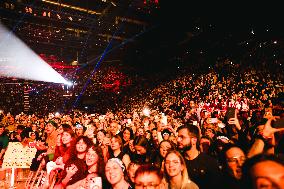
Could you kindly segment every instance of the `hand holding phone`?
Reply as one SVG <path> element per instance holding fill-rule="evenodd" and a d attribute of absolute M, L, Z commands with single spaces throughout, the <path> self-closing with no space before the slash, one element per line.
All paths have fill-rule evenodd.
<path fill-rule="evenodd" d="M 89 188 L 92 189 L 102 189 L 102 181 L 101 177 L 92 177 L 94 178 L 90 178 L 89 184 Z"/>
<path fill-rule="evenodd" d="M 241 130 L 242 129 L 239 122 L 238 118 L 231 118 L 228 120 L 228 124 L 231 125 L 235 125 L 238 130 Z"/>
<path fill-rule="evenodd" d="M 225 117 L 228 121 L 230 118 L 235 118 L 235 108 L 231 107 L 229 107 L 226 112 Z"/>

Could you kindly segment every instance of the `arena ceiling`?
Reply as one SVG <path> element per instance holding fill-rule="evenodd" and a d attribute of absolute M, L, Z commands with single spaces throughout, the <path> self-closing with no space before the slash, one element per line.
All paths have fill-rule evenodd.
<path fill-rule="evenodd" d="M 249 47 L 242 44 L 253 42 L 258 43 L 267 40 L 271 40 L 271 33 L 267 35 L 267 30 L 274 32 L 272 36 L 281 36 L 283 31 L 271 26 L 282 16 L 269 13 L 262 11 L 266 9 L 257 10 L 250 6 L 244 5 L 237 6 L 233 5 L 224 6 L 203 4 L 200 5 L 162 0 L 57 0 L 2 0 L 0 4 L 0 18 L 2 23 L 39 54 L 53 55 L 68 64 L 77 61 L 81 64 L 95 65 L 104 54 L 104 62 L 119 62 L 129 66 L 137 67 L 141 70 L 161 70 L 170 59 L 178 63 L 184 56 L 195 55 L 209 56 L 213 62 L 220 56 L 228 56 L 237 50 L 239 54 Z M 262 37 L 262 41 L 257 39 L 253 33 Z"/>
<path fill-rule="evenodd" d="M 123 52 L 126 44 L 133 42 L 135 38 L 147 30 L 151 23 L 150 18 L 153 10 L 158 9 L 158 4 L 153 1 L 131 1 L 125 0 L 121 1 L 113 0 L 86 0 L 82 1 L 74 0 L 40 0 L 36 1 L 32 0 L 5 0 L 0 2 L 0 16 L 1 22 L 39 54 L 43 54 L 54 55 L 69 63 L 76 60 L 80 63 L 85 63 L 91 61 L 95 61 L 104 51 L 113 59 Z"/>

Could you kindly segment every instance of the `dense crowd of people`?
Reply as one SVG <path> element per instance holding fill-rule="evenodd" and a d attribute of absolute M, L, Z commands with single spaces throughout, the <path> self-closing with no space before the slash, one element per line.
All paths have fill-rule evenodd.
<path fill-rule="evenodd" d="M 195 74 L 186 74 L 143 91 L 137 87 L 136 95 L 126 95 L 122 100 L 120 105 L 105 112 L 87 112 L 75 110 L 65 113 L 56 113 L 48 109 L 44 110 L 45 114 L 32 114 L 22 113 L 14 115 L 7 111 L 1 111 L 0 138 L 0 160 L 4 158 L 5 152 L 10 142 L 20 142 L 26 145 L 34 144 L 37 150 L 29 171 L 35 172 L 42 167 L 46 172 L 41 184 L 41 188 L 173 188 L 177 189 L 198 188 L 283 188 L 284 168 L 284 137 L 283 112 L 284 108 L 283 97 L 284 88 L 282 71 L 276 70 L 273 74 L 270 70 L 251 67 L 242 68 L 241 65 L 229 63 L 220 70 L 216 67 L 210 68 L 208 72 Z"/>
<path fill-rule="evenodd" d="M 61 75 L 74 85 L 68 85 L 52 83 L 36 81 L 27 81 L 22 79 L 10 78 L 4 78 L 0 76 L 0 98 L 1 96 L 0 105 L 1 109 L 14 114 L 17 114 L 24 111 L 24 102 L 25 96 L 29 96 L 28 102 L 30 113 L 43 114 L 46 112 L 55 112 L 59 111 L 63 112 L 67 112 L 73 108 L 83 108 L 87 106 L 100 112 L 104 111 L 108 108 L 113 107 L 113 103 L 120 98 L 118 94 L 124 89 L 132 85 L 132 80 L 124 74 L 116 66 L 103 67 L 96 71 L 92 72 L 93 67 L 89 65 L 74 69 L 56 69 Z M 105 93 L 108 93 L 108 98 L 105 97 Z M 92 100 L 89 99 L 95 96 Z"/>

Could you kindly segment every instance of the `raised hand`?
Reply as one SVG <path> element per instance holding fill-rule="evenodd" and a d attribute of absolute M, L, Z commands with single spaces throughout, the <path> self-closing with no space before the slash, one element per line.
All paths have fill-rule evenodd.
<path fill-rule="evenodd" d="M 66 170 L 67 175 L 65 176 L 71 178 L 78 170 L 77 166 L 73 164 L 70 165 L 72 166 L 69 166 Z"/>
<path fill-rule="evenodd" d="M 276 118 L 277 117 L 273 116 L 269 118 L 265 124 L 262 131 L 261 132 L 262 136 L 265 138 L 270 138 L 274 137 L 272 135 L 277 132 L 282 131 L 284 130 L 284 128 L 273 128 L 271 125 L 272 120 L 274 120 L 275 122 Z"/>
<path fill-rule="evenodd" d="M 236 118 L 230 118 L 228 122 L 228 124 L 233 125 L 235 125 L 238 130 L 241 130 L 241 128 L 238 118 L 234 117 Z"/>

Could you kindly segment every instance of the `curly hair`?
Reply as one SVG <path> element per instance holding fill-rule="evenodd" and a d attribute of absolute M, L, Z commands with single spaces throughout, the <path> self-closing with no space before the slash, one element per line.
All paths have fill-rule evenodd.
<path fill-rule="evenodd" d="M 88 150 L 91 149 L 95 151 L 98 156 L 97 171 L 98 175 L 102 176 L 103 178 L 105 174 L 105 164 L 104 159 L 103 152 L 101 147 L 97 145 L 93 145 L 89 148 L 88 149 Z"/>
<path fill-rule="evenodd" d="M 86 153 L 88 149 L 94 144 L 91 139 L 90 139 L 86 136 L 81 136 L 77 137 L 75 142 L 73 144 L 71 148 L 71 155 L 72 153 L 71 159 L 76 159 L 77 155 L 76 157 L 77 153 L 76 145 L 80 140 L 84 140 L 83 141 L 87 146 L 85 151 Z"/>

